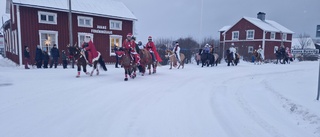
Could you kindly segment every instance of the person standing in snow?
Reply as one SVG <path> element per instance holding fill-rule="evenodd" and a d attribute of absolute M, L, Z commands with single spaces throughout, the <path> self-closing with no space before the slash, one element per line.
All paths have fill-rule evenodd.
<path fill-rule="evenodd" d="M 66 69 L 67 67 L 68 62 L 67 61 L 67 56 L 64 50 L 62 50 L 62 54 L 61 59 L 62 59 L 63 69 Z"/>
<path fill-rule="evenodd" d="M 43 68 L 46 68 L 44 69 L 48 68 L 49 58 L 50 58 L 46 49 L 44 49 L 43 52 Z"/>
<path fill-rule="evenodd" d="M 162 62 L 162 60 L 159 55 L 156 49 L 154 42 L 153 43 L 152 38 L 150 35 L 148 38 L 148 43 L 146 45 L 145 49 L 149 51 L 152 56 L 153 61 L 155 62 L 159 61 L 157 62 Z"/>
<path fill-rule="evenodd" d="M 50 68 L 54 67 L 53 66 L 54 63 L 55 67 L 56 69 L 58 64 L 58 59 L 60 56 L 59 51 L 56 44 L 54 44 L 53 47 L 50 52 L 51 54 L 52 59 L 50 64 Z"/>
<path fill-rule="evenodd" d="M 39 45 L 38 45 L 36 49 L 35 61 L 36 61 L 37 68 L 41 68 L 43 59 L 43 54 L 41 49 Z"/>
<path fill-rule="evenodd" d="M 30 64 L 30 54 L 29 47 L 27 46 L 25 46 L 24 55 L 25 65 L 25 69 L 31 69 L 27 66 Z"/>
<path fill-rule="evenodd" d="M 179 42 L 176 42 L 175 47 L 173 51 L 174 52 L 179 63 L 180 63 L 180 51 Z"/>

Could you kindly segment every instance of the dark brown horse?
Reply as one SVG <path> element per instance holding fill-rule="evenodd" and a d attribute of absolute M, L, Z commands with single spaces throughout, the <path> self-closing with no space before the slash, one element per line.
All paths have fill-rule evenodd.
<path fill-rule="evenodd" d="M 95 69 L 97 71 L 97 75 L 99 75 L 99 70 L 97 66 L 98 62 L 100 64 L 104 71 L 107 71 L 107 69 L 104 61 L 101 55 L 100 56 L 98 60 L 93 62 L 93 71 L 92 69 L 91 73 L 87 72 L 86 65 L 87 67 L 87 59 L 85 55 L 85 51 L 82 51 L 79 47 L 75 46 L 68 46 L 69 53 L 73 56 L 77 64 L 77 67 L 78 73 L 76 77 L 78 78 L 80 77 L 81 67 L 83 68 L 83 72 L 88 75 L 92 76 Z"/>
<path fill-rule="evenodd" d="M 153 68 L 153 72 L 152 73 L 155 74 L 156 72 L 157 62 L 153 62 L 151 54 L 148 50 L 144 49 L 140 49 L 139 52 L 140 57 L 141 59 L 140 64 L 141 62 L 141 72 L 143 77 L 146 71 L 146 66 L 149 71 L 149 75 L 151 75 L 151 66 Z"/>
<path fill-rule="evenodd" d="M 132 58 L 129 52 L 123 51 L 117 51 L 116 54 L 120 59 L 121 61 L 121 66 L 124 68 L 125 72 L 125 77 L 124 81 L 128 81 L 128 74 L 133 80 L 136 76 L 136 74 L 137 66 L 135 62 Z"/>

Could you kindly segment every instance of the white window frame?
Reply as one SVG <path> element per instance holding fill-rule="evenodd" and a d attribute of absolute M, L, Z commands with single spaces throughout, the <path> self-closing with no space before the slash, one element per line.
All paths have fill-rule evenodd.
<path fill-rule="evenodd" d="M 246 38 L 247 40 L 251 40 L 254 39 L 255 34 L 255 30 L 247 30 L 246 33 Z M 250 32 L 252 32 L 252 37 L 248 37 L 250 36 Z"/>
<path fill-rule="evenodd" d="M 232 40 L 239 40 L 239 31 L 232 31 Z M 238 35 L 238 37 L 236 39 L 235 36 L 236 32 Z"/>
<path fill-rule="evenodd" d="M 45 33 L 46 34 L 54 34 L 55 36 L 55 43 L 54 43 L 50 44 L 50 48 L 52 45 L 52 48 L 54 44 L 56 44 L 58 49 L 59 44 L 58 43 L 58 31 L 44 30 L 39 30 L 39 45 L 42 50 L 44 48 L 42 47 L 47 47 L 42 45 L 42 43 L 41 34 Z M 50 53 L 50 51 L 48 50 L 49 55 Z"/>
<path fill-rule="evenodd" d="M 270 37 L 270 39 L 275 40 L 276 36 L 276 33 L 275 32 L 271 32 Z M 273 37 L 272 38 L 272 36 L 273 36 Z"/>
<path fill-rule="evenodd" d="M 93 28 L 93 18 L 91 17 L 81 16 L 77 16 L 78 24 L 79 27 L 82 27 Z M 84 24 L 80 24 L 80 20 L 84 20 Z M 89 20 L 90 24 L 89 25 L 87 24 L 86 23 L 87 20 Z"/>
<path fill-rule="evenodd" d="M 48 24 L 53 24 L 57 25 L 57 13 L 47 12 L 42 11 L 38 11 L 38 19 L 39 23 Z M 46 15 L 46 21 L 41 20 L 41 15 Z M 55 21 L 49 21 L 49 16 L 53 16 L 53 20 Z"/>
<path fill-rule="evenodd" d="M 15 17 L 14 19 L 15 15 L 14 4 L 12 4 L 12 24 L 16 23 L 15 22 Z"/>
<path fill-rule="evenodd" d="M 109 20 L 109 26 L 110 30 L 122 30 L 122 21 L 114 20 Z M 119 25 L 119 27 L 116 27 L 117 22 Z M 113 24 L 115 25 L 112 25 Z"/>
<path fill-rule="evenodd" d="M 284 33 L 282 35 L 282 40 L 286 41 L 287 39 L 287 35 L 288 34 Z"/>
<path fill-rule="evenodd" d="M 122 47 L 122 36 L 120 35 L 111 35 L 109 36 L 110 38 L 110 45 L 109 43 L 110 51 L 110 56 L 116 56 L 116 54 L 112 52 L 113 48 L 112 39 L 119 39 L 119 45 L 117 46 Z"/>
<path fill-rule="evenodd" d="M 90 36 L 93 43 L 94 38 L 94 35 L 91 33 L 79 32 L 78 35 L 78 47 L 81 47 L 84 41 L 85 40 L 81 41 L 81 36 L 85 36 L 84 37 L 87 35 L 91 35 Z"/>
<path fill-rule="evenodd" d="M 252 46 L 248 46 L 248 53 L 253 53 L 254 49 L 254 47 Z"/>

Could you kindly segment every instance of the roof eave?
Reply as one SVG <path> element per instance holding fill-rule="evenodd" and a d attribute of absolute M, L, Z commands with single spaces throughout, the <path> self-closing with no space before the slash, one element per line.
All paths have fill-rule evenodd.
<path fill-rule="evenodd" d="M 99 14 L 87 12 L 79 11 L 72 10 L 72 13 L 77 13 L 81 14 L 94 16 L 105 17 L 119 19 L 124 20 L 135 21 L 139 20 L 136 17 L 132 18 L 125 17 L 115 16 L 109 15 Z M 28 4 L 16 3 L 12 3 L 12 4 L 26 7 L 35 8 L 43 9 L 48 10 L 53 10 L 63 12 L 68 12 L 70 11 L 66 9 L 56 8 L 43 6 L 33 5 Z"/>

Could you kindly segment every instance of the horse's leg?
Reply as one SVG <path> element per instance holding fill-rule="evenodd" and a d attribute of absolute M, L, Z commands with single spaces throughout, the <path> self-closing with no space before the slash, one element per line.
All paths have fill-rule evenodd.
<path fill-rule="evenodd" d="M 99 75 L 99 70 L 97 66 L 96 71 L 97 72 L 96 75 Z"/>
<path fill-rule="evenodd" d="M 147 68 L 149 72 L 149 75 L 151 75 L 151 66 L 153 63 L 149 64 L 148 63 Z"/>
<path fill-rule="evenodd" d="M 128 81 L 128 70 L 125 68 L 124 67 L 125 73 L 125 77 L 124 81 Z"/>
<path fill-rule="evenodd" d="M 78 73 L 76 77 L 79 78 L 80 77 L 81 67 L 82 66 L 78 65 L 77 66 Z"/>
<path fill-rule="evenodd" d="M 153 70 L 153 74 L 157 73 L 156 72 L 157 64 L 157 62 L 153 64 L 152 63 Z"/>

